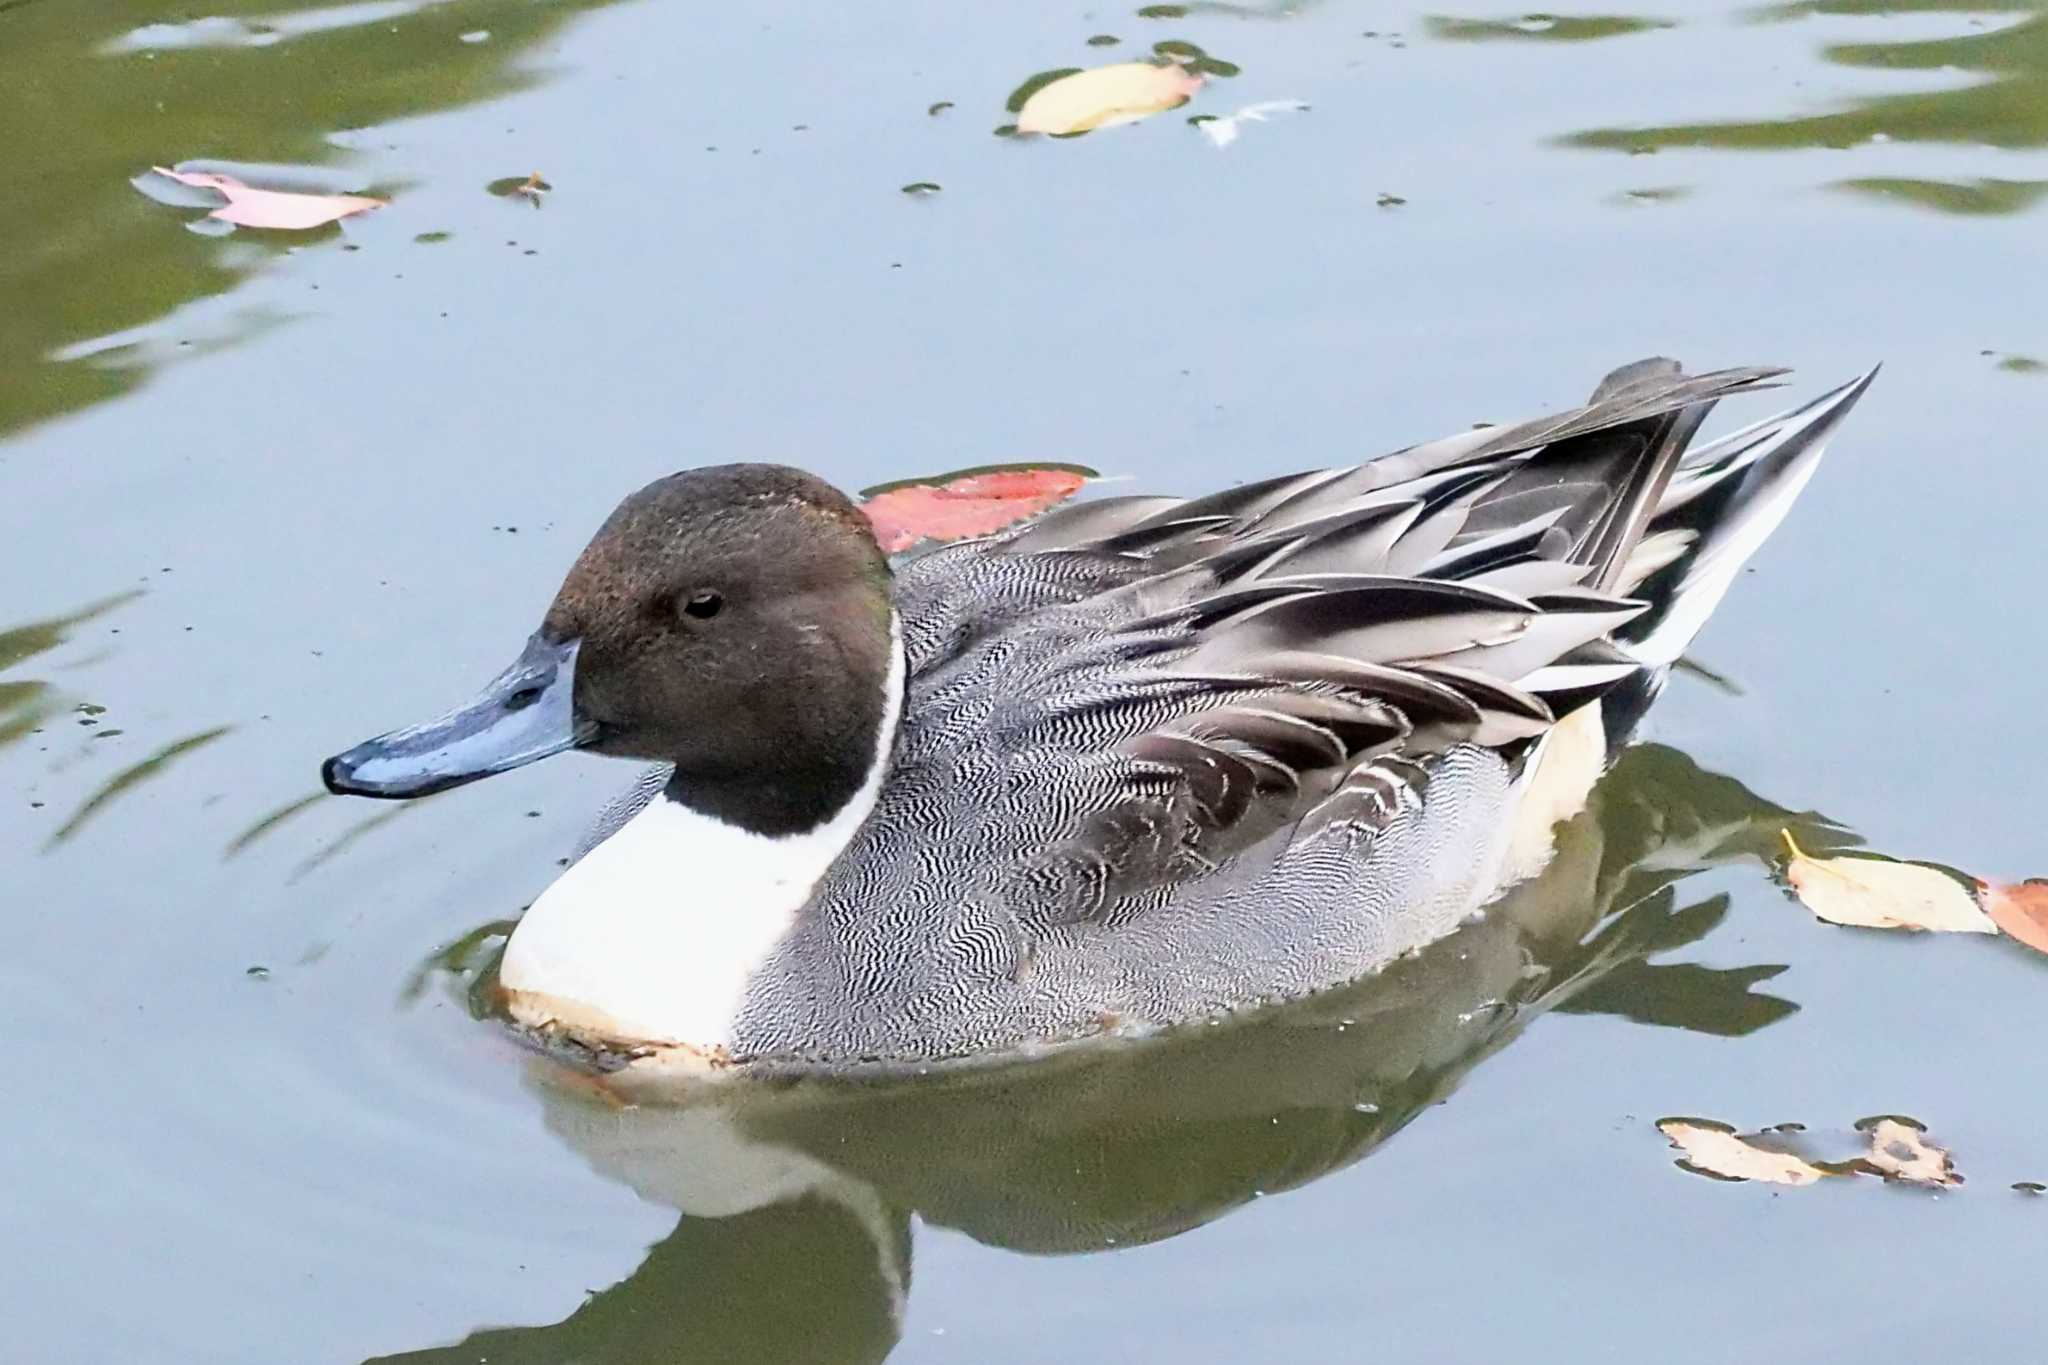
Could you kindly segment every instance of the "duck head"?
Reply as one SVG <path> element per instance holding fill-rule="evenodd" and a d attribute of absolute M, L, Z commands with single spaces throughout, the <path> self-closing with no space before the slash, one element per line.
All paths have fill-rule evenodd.
<path fill-rule="evenodd" d="M 519 658 L 469 702 L 444 716 L 371 739 L 325 761 L 322 779 L 334 793 L 387 798 L 421 797 L 573 748 L 675 765 L 669 796 L 727 824 L 772 837 L 805 831 L 828 819 L 858 791 L 875 760 L 894 648 L 888 564 L 862 512 L 830 485 L 796 469 L 750 464 L 701 468 L 658 479 L 625 499 L 586 546 Z"/>

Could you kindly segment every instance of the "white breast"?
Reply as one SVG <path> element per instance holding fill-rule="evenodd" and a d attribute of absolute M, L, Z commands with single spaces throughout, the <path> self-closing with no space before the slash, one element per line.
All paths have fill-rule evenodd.
<path fill-rule="evenodd" d="M 500 980 L 515 1019 L 532 1026 L 555 1025 L 594 1042 L 681 1045 L 713 1052 L 726 1045 L 751 980 L 792 927 L 817 882 L 872 810 L 885 777 L 902 704 L 904 654 L 892 628 L 892 662 L 876 753 L 865 784 L 838 814 L 812 831 L 776 839 L 751 833 L 660 797 L 563 874 L 535 903 L 516 927 L 500 963 Z"/>

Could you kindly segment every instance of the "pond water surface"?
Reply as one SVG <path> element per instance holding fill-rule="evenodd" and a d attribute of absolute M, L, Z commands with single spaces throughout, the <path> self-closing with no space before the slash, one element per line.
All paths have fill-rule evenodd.
<path fill-rule="evenodd" d="M 1678 5 L 1543 17 L 1352 4 L 711 6 L 632 0 L 257 1 L 171 11 L 135 0 L 0 0 L 0 120 L 14 153 L 0 220 L 0 960 L 10 1138 L 0 1149 L 0 1354 L 23 1361 L 1601 1360 L 2035 1354 L 2048 1204 L 2011 1186 L 2048 1177 L 2048 1072 L 2034 1038 L 2048 961 L 2007 940 L 1858 933 L 1819 925 L 1772 882 L 1780 828 L 2009 878 L 2048 872 L 2038 796 L 2048 393 L 2048 6 L 2037 0 Z M 692 462 L 781 458 L 849 486 L 1001 460 L 1072 461 L 1187 493 L 1574 403 L 1613 365 L 1647 354 L 1795 366 L 1801 394 L 1887 364 L 1790 520 L 1729 598 L 1682 673 L 1547 875 L 1477 926 L 1353 991 L 1186 1038 L 908 1084 L 812 1086 L 682 1110 L 620 1104 L 471 1014 L 473 979 L 626 770 L 577 758 L 396 808 L 319 796 L 323 755 L 455 701 L 515 651 L 584 538 L 625 490 Z M 1836 1130 L 1872 1113 L 1910 1113 L 1953 1150 L 1969 1183 L 1939 1194 L 1853 1179 L 1790 1190 L 1688 1175 L 1652 1125 L 1671 1113 Z M 1148 54 L 1158 42 L 1197 45 L 1220 74 L 1183 110 L 1067 141 L 992 136 L 1034 74 Z M 391 206 L 318 233 L 214 232 L 137 176 L 182 162 L 283 186 L 376 193 Z M 1186 118 L 1283 98 L 1307 102 L 1216 148 Z M 499 191 L 537 172 L 554 188 L 540 202 Z"/>

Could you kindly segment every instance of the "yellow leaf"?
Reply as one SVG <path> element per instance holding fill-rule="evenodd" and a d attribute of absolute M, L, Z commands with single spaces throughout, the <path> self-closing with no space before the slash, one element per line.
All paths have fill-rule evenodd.
<path fill-rule="evenodd" d="M 1183 105 L 1203 84 L 1202 77 L 1174 63 L 1128 62 L 1080 71 L 1053 81 L 1032 93 L 1018 113 L 1017 132 L 1069 135 L 1138 120 Z"/>
<path fill-rule="evenodd" d="M 1787 829 L 1781 833 L 1790 855 L 1784 875 L 1802 903 L 1820 919 L 1834 924 L 1860 927 L 1996 934 L 1998 928 L 1980 909 L 1975 895 L 1958 881 L 1934 868 L 1873 858 L 1816 858 L 1802 852 Z"/>
<path fill-rule="evenodd" d="M 1955 1172 L 1950 1154 L 1927 1140 L 1924 1130 L 1897 1118 L 1883 1117 L 1869 1123 L 1866 1129 L 1871 1144 L 1867 1162 L 1887 1179 L 1941 1187 L 1960 1185 L 1964 1178 Z"/>
<path fill-rule="evenodd" d="M 1753 1180 L 1793 1186 L 1810 1185 L 1831 1173 L 1794 1155 L 1769 1151 L 1752 1145 L 1727 1126 L 1703 1120 L 1673 1118 L 1661 1120 L 1656 1126 L 1685 1156 L 1682 1165 L 1702 1173 L 1728 1180 Z"/>

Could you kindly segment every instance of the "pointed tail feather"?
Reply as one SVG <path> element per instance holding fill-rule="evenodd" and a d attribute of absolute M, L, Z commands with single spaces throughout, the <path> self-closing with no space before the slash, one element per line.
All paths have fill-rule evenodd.
<path fill-rule="evenodd" d="M 1632 596 L 1651 602 L 1651 609 L 1616 632 L 1617 644 L 1648 667 L 1661 668 L 1678 660 L 1727 591 L 1739 569 L 1778 526 L 1815 471 L 1828 438 L 1875 378 L 1875 369 L 1797 409 L 1737 433 L 1698 452 L 1676 471 L 1635 547 L 1636 557 L 1618 580 Z"/>
<path fill-rule="evenodd" d="M 1722 371 L 1710 376 L 1688 376 L 1676 360 L 1658 357 L 1623 365 L 1600 382 L 1583 412 L 1597 415 L 1597 420 L 1569 425 L 1483 495 L 1461 532 L 1465 541 L 1501 528 L 1529 525 L 1535 516 L 1552 516 L 1558 533 L 1543 557 L 1584 567 L 1583 587 L 1614 593 L 1625 580 L 1631 558 L 1670 485 L 1691 440 L 1721 395 L 1755 387 L 1780 372 L 1772 370 Z"/>

